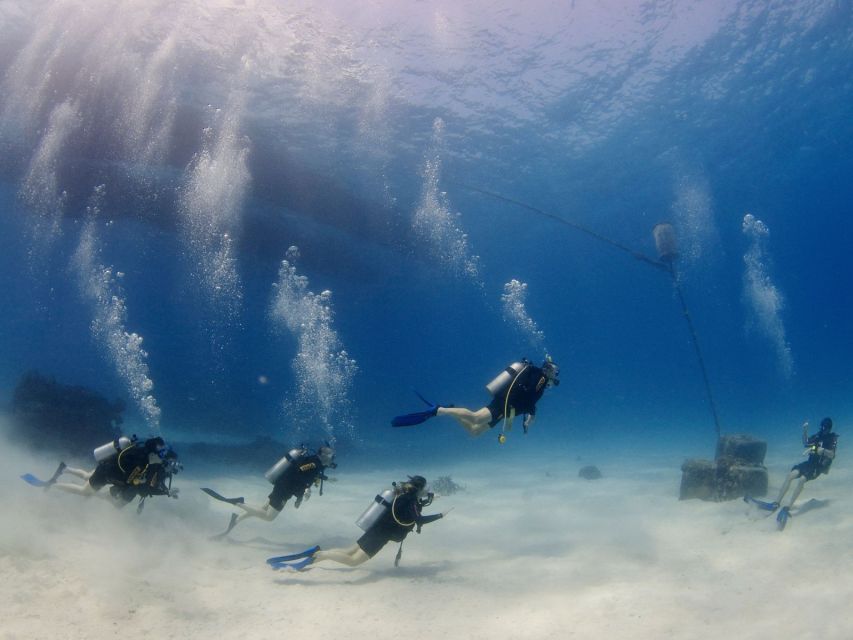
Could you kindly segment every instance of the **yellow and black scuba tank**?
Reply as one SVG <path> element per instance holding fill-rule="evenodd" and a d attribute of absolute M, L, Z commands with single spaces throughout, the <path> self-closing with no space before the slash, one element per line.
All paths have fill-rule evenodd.
<path fill-rule="evenodd" d="M 101 462 L 115 456 L 119 452 L 130 446 L 134 443 L 135 438 L 129 438 L 125 436 L 121 436 L 94 449 L 93 452 L 94 457 L 97 462 Z"/>
<path fill-rule="evenodd" d="M 523 359 L 522 361 L 513 363 L 509 365 L 502 371 L 489 383 L 486 386 L 487 391 L 493 396 L 497 396 L 505 392 L 512 382 L 530 363 Z"/>
<path fill-rule="evenodd" d="M 396 483 L 392 483 L 392 487 L 375 496 L 374 500 L 361 515 L 356 521 L 356 525 L 366 532 L 372 528 L 392 507 L 395 498 L 399 492 L 399 490 Z"/>
<path fill-rule="evenodd" d="M 295 460 L 308 454 L 308 449 L 304 445 L 289 451 L 264 474 L 266 479 L 273 484 L 278 480 L 285 471 L 291 467 Z"/>

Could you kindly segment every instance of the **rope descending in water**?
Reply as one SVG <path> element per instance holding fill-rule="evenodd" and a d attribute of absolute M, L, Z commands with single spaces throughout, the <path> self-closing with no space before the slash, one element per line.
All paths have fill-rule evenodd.
<path fill-rule="evenodd" d="M 575 229 L 628 254 L 638 260 L 656 268 L 668 271 L 668 266 L 662 262 L 649 257 L 615 240 L 609 238 L 585 226 L 515 199 L 480 188 L 460 183 L 453 183 L 465 189 L 491 197 L 520 207 L 536 213 L 543 217 Z"/>
<path fill-rule="evenodd" d="M 713 418 L 718 439 L 721 435 L 721 429 L 715 401 L 712 393 L 708 375 L 697 334 L 682 291 L 680 287 L 674 265 L 671 261 L 667 262 L 651 258 L 619 242 L 609 238 L 589 228 L 552 213 L 548 212 L 526 203 L 494 192 L 462 183 L 454 182 L 459 187 L 526 209 L 546 218 L 577 230 L 630 255 L 637 260 L 655 268 L 668 272 L 672 279 L 692 341 L 701 371 L 706 393 Z"/>

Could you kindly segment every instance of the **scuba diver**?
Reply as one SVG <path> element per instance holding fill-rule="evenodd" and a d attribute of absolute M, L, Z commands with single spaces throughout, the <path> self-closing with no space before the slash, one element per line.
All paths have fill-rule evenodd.
<path fill-rule="evenodd" d="M 143 508 L 145 498 L 161 494 L 177 499 L 179 490 L 171 487 L 172 476 L 182 469 L 176 453 L 161 437 L 154 437 L 141 442 L 123 436 L 94 450 L 94 454 L 98 464 L 93 471 L 69 467 L 62 461 L 49 481 L 40 481 L 29 473 L 20 477 L 29 483 L 47 489 L 55 489 L 84 496 L 101 495 L 118 507 L 123 507 L 140 496 L 139 512 Z M 85 484 L 65 483 L 57 481 L 64 472 L 85 480 Z M 97 493 L 106 485 L 111 485 L 107 494 Z"/>
<path fill-rule="evenodd" d="M 310 497 L 312 484 L 319 487 L 319 495 L 323 496 L 323 482 L 328 479 L 324 472 L 328 468 L 336 468 L 335 451 L 329 443 L 325 442 L 315 453 L 303 445 L 288 452 L 264 474 L 273 485 L 273 489 L 264 505 L 258 506 L 246 504 L 243 497 L 233 498 L 226 498 L 209 488 L 201 488 L 205 493 L 216 499 L 230 504 L 244 511 L 242 515 L 232 514 L 226 531 L 215 536 L 214 539 L 222 538 L 231 532 L 237 524 L 248 518 L 256 517 L 266 521 L 272 521 L 279 515 L 290 498 L 295 497 L 294 507 L 298 509 L 302 502 Z"/>
<path fill-rule="evenodd" d="M 455 418 L 470 435 L 478 436 L 503 421 L 502 430 L 498 437 L 499 443 L 504 443 L 506 439 L 505 432 L 510 431 L 515 415 L 525 414 L 523 425 L 525 435 L 533 423 L 536 413 L 536 405 L 547 387 L 559 385 L 559 366 L 547 355 L 541 367 L 537 367 L 525 358 L 508 366 L 492 381 L 486 387 L 493 398 L 489 404 L 476 411 L 460 407 L 435 405 L 417 394 L 429 407 L 426 411 L 412 413 L 392 418 L 392 426 L 397 427 L 411 426 L 421 423 L 434 416 L 446 415 Z"/>
<path fill-rule="evenodd" d="M 775 501 L 771 502 L 760 501 L 748 496 L 743 499 L 748 502 L 752 503 L 767 511 L 774 512 L 781 507 L 777 516 L 778 530 L 784 530 L 793 504 L 799 496 L 806 482 L 828 473 L 833 460 L 836 454 L 838 435 L 832 431 L 833 425 L 831 418 L 827 417 L 821 421 L 819 432 L 811 436 L 808 435 L 808 421 L 802 425 L 802 436 L 803 444 L 806 448 L 803 455 L 808 455 L 808 459 L 804 462 L 794 465 L 785 480 Z M 783 507 L 782 502 L 793 483 L 793 488 L 790 498 Z"/>
<path fill-rule="evenodd" d="M 408 477 L 408 481 L 392 484 L 391 488 L 376 496 L 374 500 L 355 523 L 366 532 L 349 548 L 322 550 L 318 545 L 298 553 L 270 558 L 266 562 L 274 569 L 288 569 L 300 571 L 317 562 L 332 561 L 352 567 L 360 565 L 374 556 L 390 541 L 401 542 L 395 560 L 395 566 L 399 565 L 402 554 L 402 542 L 413 529 L 419 534 L 423 525 L 445 517 L 447 512 L 424 516 L 421 510 L 432 503 L 434 494 L 428 491 L 426 478 L 417 475 Z"/>

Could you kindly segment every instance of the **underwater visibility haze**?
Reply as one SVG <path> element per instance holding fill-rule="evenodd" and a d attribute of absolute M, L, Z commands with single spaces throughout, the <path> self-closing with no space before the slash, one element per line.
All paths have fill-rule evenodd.
<path fill-rule="evenodd" d="M 549 353 L 560 364 L 562 385 L 546 394 L 530 434 L 513 433 L 504 447 L 573 446 L 601 439 L 657 445 L 673 438 L 699 454 L 713 446 L 715 425 L 698 358 L 670 273 L 659 265 L 652 229 L 671 222 L 677 235 L 676 281 L 685 299 L 723 431 L 789 439 L 803 419 L 832 415 L 840 426 L 851 420 L 851 265 L 853 14 L 850 1 L 513 1 L 360 2 L 12 0 L 0 3 L 0 285 L 0 402 L 7 406 L 20 376 L 31 370 L 126 400 L 128 427 L 180 440 L 333 439 L 347 449 L 419 450 L 426 457 L 455 449 L 486 456 L 498 446 L 491 435 L 473 441 L 447 419 L 408 429 L 390 429 L 390 416 L 419 408 L 413 388 L 435 402 L 478 408 L 489 400 L 483 387 L 501 368 L 525 355 L 538 363 Z"/>

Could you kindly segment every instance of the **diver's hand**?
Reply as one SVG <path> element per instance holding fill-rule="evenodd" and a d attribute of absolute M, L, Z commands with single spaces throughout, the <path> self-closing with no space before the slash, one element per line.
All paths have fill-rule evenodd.
<path fill-rule="evenodd" d="M 533 423 L 536 417 L 532 414 L 527 414 L 524 420 L 523 424 L 524 432 L 526 433 L 529 428 Z"/>
<path fill-rule="evenodd" d="M 170 498 L 177 499 L 178 499 L 178 495 L 180 490 L 179 488 L 174 488 L 169 490 L 168 490 L 167 494 Z"/>

